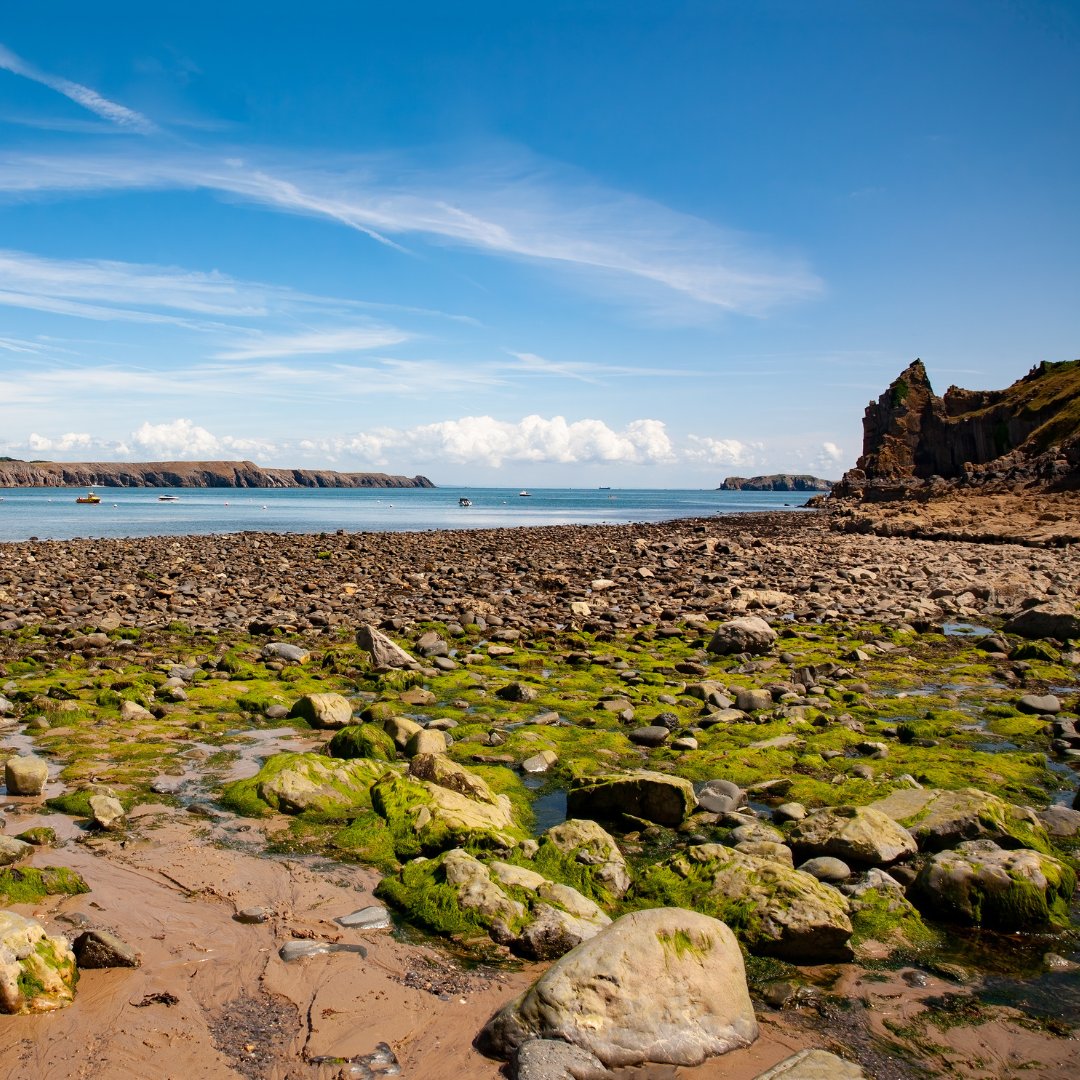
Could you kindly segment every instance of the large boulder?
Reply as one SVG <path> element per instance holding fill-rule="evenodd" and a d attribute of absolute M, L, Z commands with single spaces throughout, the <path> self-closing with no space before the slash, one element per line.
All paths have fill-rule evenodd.
<path fill-rule="evenodd" d="M 371 808 L 370 791 L 374 783 L 389 770 L 395 768 L 390 763 L 366 758 L 348 759 L 329 758 L 313 753 L 284 753 L 275 755 L 266 761 L 255 777 L 227 786 L 225 800 L 227 805 L 238 806 L 238 796 L 252 795 L 268 807 L 284 813 L 295 814 L 309 811 L 328 814 L 340 814 Z"/>
<path fill-rule="evenodd" d="M 44 760 L 32 754 L 9 757 L 5 765 L 5 784 L 8 795 L 17 796 L 33 796 L 41 794 L 48 779 L 48 765 Z"/>
<path fill-rule="evenodd" d="M 337 731 L 331 739 L 327 748 L 328 753 L 333 757 L 342 759 L 369 758 L 379 760 L 393 760 L 396 755 L 396 747 L 392 738 L 380 727 L 374 724 L 365 723 L 345 727 Z"/>
<path fill-rule="evenodd" d="M 43 926 L 35 920 L 9 911 L 0 911 L 0 1012 L 11 1014 L 44 1012 L 63 1007 L 73 1002 L 77 974 L 75 958 L 65 938 L 48 936 Z"/>
<path fill-rule="evenodd" d="M 401 859 L 424 853 L 434 854 L 457 846 L 509 851 L 527 837 L 516 819 L 510 799 L 506 795 L 493 793 L 479 776 L 471 775 L 475 785 L 468 794 L 436 782 L 388 773 L 371 788 L 372 807 L 385 819 L 394 839 L 395 850 Z"/>
<path fill-rule="evenodd" d="M 418 667 L 418 663 L 414 657 L 373 626 L 364 623 L 356 632 L 356 641 L 359 647 L 369 653 L 374 667 L 384 669 L 406 669 Z"/>
<path fill-rule="evenodd" d="M 1041 638 L 1053 638 L 1062 641 L 1073 638 L 1080 638 L 1080 614 L 1074 606 L 1061 603 L 1049 603 L 1029 608 L 1021 612 L 1009 621 L 1003 628 L 1005 632 L 1032 639 Z"/>
<path fill-rule="evenodd" d="M 635 888 L 635 895 L 643 900 L 662 903 L 679 902 L 720 919 L 733 928 L 751 952 L 801 964 L 851 959 L 849 940 L 852 934 L 848 901 L 837 891 L 810 875 L 774 860 L 742 852 L 717 844 L 696 845 L 645 872 Z"/>
<path fill-rule="evenodd" d="M 788 832 L 788 842 L 801 858 L 831 856 L 853 864 L 884 867 L 917 854 L 917 845 L 911 834 L 883 812 L 869 807 L 848 807 L 823 808 L 802 819 Z"/>
<path fill-rule="evenodd" d="M 678 777 L 646 770 L 575 778 L 567 795 L 568 816 L 618 821 L 624 815 L 675 828 L 696 810 L 697 800 L 691 782 Z"/>
<path fill-rule="evenodd" d="M 756 616 L 742 616 L 723 623 L 717 628 L 706 648 L 708 652 L 719 655 L 725 655 L 741 653 L 760 654 L 767 653 L 777 638 L 777 632 L 763 619 Z"/>
<path fill-rule="evenodd" d="M 900 788 L 871 804 L 868 808 L 884 813 L 910 832 L 921 850 L 934 851 L 952 847 L 966 840 L 989 839 L 1005 847 L 1029 847 L 1049 852 L 1046 829 L 1032 810 L 1011 804 L 996 796 L 974 788 L 949 790 Z"/>
<path fill-rule="evenodd" d="M 327 729 L 341 729 L 351 724 L 353 708 L 348 699 L 338 693 L 317 693 L 303 696 L 294 703 L 289 713 L 289 718 L 304 719 L 312 728 Z"/>
<path fill-rule="evenodd" d="M 596 822 L 585 819 L 569 819 L 547 830 L 540 847 L 548 843 L 564 857 L 572 859 L 586 869 L 589 879 L 614 898 L 622 897 L 630 887 L 631 877 L 624 857 L 613 837 Z"/>
<path fill-rule="evenodd" d="M 1052 856 L 1026 849 L 1002 850 L 990 840 L 962 842 L 955 850 L 936 853 L 924 864 L 912 887 L 911 894 L 917 905 L 934 916 L 1011 931 L 1049 925 L 1066 928 L 1070 925 L 1069 903 L 1076 886 L 1076 875 L 1070 867 Z"/>
<path fill-rule="evenodd" d="M 440 933 L 461 933 L 477 927 L 521 956 L 537 960 L 557 958 L 597 933 L 612 920 L 592 901 L 570 887 L 552 881 L 528 867 L 496 861 L 488 864 L 461 849 L 452 849 L 435 858 L 413 860 L 392 877 L 382 880 L 376 894 L 391 902 L 416 921 Z"/>
<path fill-rule="evenodd" d="M 746 983 L 742 956 L 732 933 L 723 923 L 696 912 L 676 909 L 651 909 L 628 914 L 557 961 L 525 994 L 499 1011 L 482 1030 L 476 1044 L 485 1053 L 508 1060 L 517 1048 L 532 1038 L 562 1039 L 587 1051 L 609 1068 L 650 1063 L 697 1066 L 707 1058 L 748 1046 L 759 1034 Z"/>

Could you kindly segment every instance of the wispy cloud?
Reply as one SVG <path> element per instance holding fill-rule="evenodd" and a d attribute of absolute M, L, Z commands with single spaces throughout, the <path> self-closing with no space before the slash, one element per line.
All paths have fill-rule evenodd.
<path fill-rule="evenodd" d="M 641 198 L 592 184 L 575 173 L 519 155 L 509 164 L 425 173 L 386 157 L 363 160 L 326 159 L 314 166 L 281 159 L 150 152 L 91 156 L 15 157 L 0 166 L 0 190 L 15 194 L 77 192 L 138 188 L 208 190 L 283 212 L 328 218 L 394 247 L 393 236 L 410 236 L 528 262 L 581 277 L 594 289 L 642 304 L 663 307 L 665 296 L 702 309 L 758 315 L 784 303 L 815 296 L 823 284 L 798 256 L 773 253 L 762 242 Z"/>
<path fill-rule="evenodd" d="M 45 86 L 59 93 L 120 129 L 141 134 L 150 134 L 157 130 L 155 124 L 142 114 L 104 97 L 91 88 L 59 76 L 42 71 L 0 44 L 0 68 Z"/>
<path fill-rule="evenodd" d="M 295 356 L 317 354 L 340 354 L 388 347 L 407 341 L 411 335 L 399 329 L 372 325 L 367 327 L 350 327 L 342 329 L 312 331 L 288 335 L 259 335 L 252 338 L 245 344 L 217 353 L 215 359 L 238 360 Z"/>

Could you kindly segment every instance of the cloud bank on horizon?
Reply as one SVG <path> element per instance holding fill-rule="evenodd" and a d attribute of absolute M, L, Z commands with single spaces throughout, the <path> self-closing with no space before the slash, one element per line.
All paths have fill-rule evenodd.
<path fill-rule="evenodd" d="M 871 183 L 889 157 L 853 153 L 850 134 L 902 100 L 881 89 L 838 110 L 828 87 L 801 81 L 814 56 L 763 36 L 745 65 L 725 42 L 736 23 L 750 36 L 768 27 L 750 13 L 660 19 L 650 44 L 611 6 L 592 28 L 537 21 L 534 46 L 522 45 L 513 16 L 487 29 L 536 52 L 533 81 L 520 79 L 443 25 L 410 43 L 428 75 L 401 66 L 394 23 L 305 26 L 307 50 L 297 50 L 287 27 L 269 29 L 258 58 L 235 57 L 228 27 L 195 2 L 189 36 L 149 14 L 111 38 L 89 21 L 60 43 L 32 13 L 9 19 L 0 48 L 0 237 L 0 453 L 68 459 L 251 457 L 263 464 L 435 473 L 435 482 L 496 482 L 509 470 L 532 484 L 574 482 L 593 474 L 628 485 L 714 486 L 722 469 L 839 473 L 859 453 L 858 412 L 920 348 L 922 333 L 895 330 L 897 303 L 930 328 L 943 356 L 990 380 L 1014 364 L 1006 333 L 984 330 L 997 353 L 972 363 L 984 342 L 961 347 L 941 296 L 955 269 L 914 289 L 901 275 L 913 264 L 912 215 L 955 225 L 961 192 L 944 183 L 904 196 L 889 183 Z M 892 62 L 880 27 L 856 18 L 840 23 L 846 40 L 820 44 L 852 75 L 851 35 L 886 65 Z M 964 113 L 970 88 L 910 78 L 911 113 L 895 119 L 894 140 L 933 89 Z M 1004 152 L 1007 139 L 969 121 L 963 133 L 984 155 Z M 1069 336 L 1073 315 L 1054 317 L 1037 348 L 1054 349 Z M 937 154 L 956 134 L 927 132 L 915 156 Z M 360 65 L 338 40 L 384 43 Z M 591 39 L 590 68 L 573 68 L 574 41 Z M 1028 93 L 1032 102 L 1063 93 L 1051 80 Z M 1063 253 L 1077 219 L 1057 217 Z M 804 148 L 801 130 L 813 118 L 819 145 Z M 438 72 L 457 63 L 464 75 L 444 86 Z M 1048 308 L 1055 290 L 1031 282 Z M 992 288 L 1014 287 L 1004 270 Z"/>

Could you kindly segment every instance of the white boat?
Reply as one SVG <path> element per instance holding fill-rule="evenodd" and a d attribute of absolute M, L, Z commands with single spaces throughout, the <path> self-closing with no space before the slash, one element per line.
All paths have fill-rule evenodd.
<path fill-rule="evenodd" d="M 158 495 L 158 501 L 169 502 L 174 502 L 179 501 L 180 497 L 176 495 L 168 494 Z"/>
<path fill-rule="evenodd" d="M 471 507 L 472 505 L 471 499 L 467 497 L 459 497 L 459 507 Z"/>
<path fill-rule="evenodd" d="M 518 492 L 519 497 L 530 497 L 531 493 L 524 489 Z"/>

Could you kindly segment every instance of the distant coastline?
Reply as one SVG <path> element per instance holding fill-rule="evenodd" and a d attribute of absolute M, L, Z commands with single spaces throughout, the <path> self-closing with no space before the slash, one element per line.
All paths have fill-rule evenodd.
<path fill-rule="evenodd" d="M 250 461 L 174 461 L 133 463 L 26 461 L 4 457 L 0 462 L 0 488 L 39 487 L 133 488 L 144 487 L 213 488 L 435 488 L 434 484 L 426 477 L 419 475 L 411 477 L 381 473 L 346 473 L 324 470 L 263 468 Z"/>

